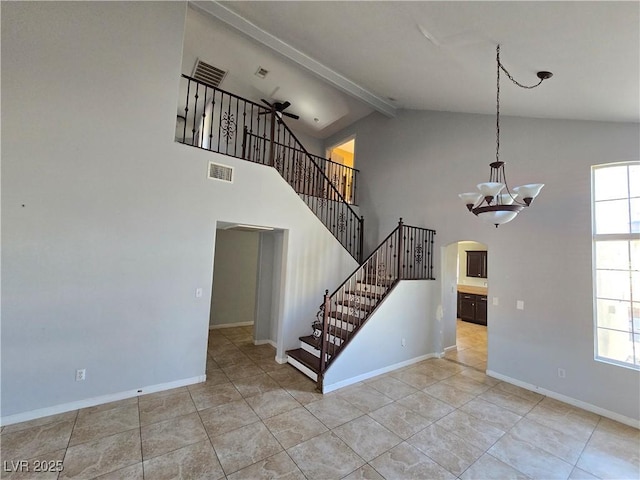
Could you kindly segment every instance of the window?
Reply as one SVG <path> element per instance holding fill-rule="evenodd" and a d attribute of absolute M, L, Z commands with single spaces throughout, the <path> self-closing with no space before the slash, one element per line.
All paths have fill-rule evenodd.
<path fill-rule="evenodd" d="M 594 304 L 596 335 L 595 343 L 596 359 L 640 369 L 640 161 L 592 166 L 594 281 Z"/>

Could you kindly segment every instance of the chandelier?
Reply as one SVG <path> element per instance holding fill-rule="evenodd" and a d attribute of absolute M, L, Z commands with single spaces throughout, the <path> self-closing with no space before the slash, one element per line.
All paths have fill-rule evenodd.
<path fill-rule="evenodd" d="M 516 86 L 527 89 L 533 89 L 552 76 L 552 72 L 544 71 L 537 72 L 538 83 L 530 86 L 521 84 L 515 80 L 502 64 L 500 60 L 500 44 L 496 49 L 497 75 L 496 118 L 496 160 L 490 164 L 490 175 L 489 182 L 477 184 L 478 192 L 464 193 L 458 195 L 469 211 L 488 223 L 493 224 L 497 227 L 514 219 L 523 208 L 528 207 L 541 190 L 545 184 L 528 184 L 510 189 L 507 183 L 505 172 L 505 163 L 499 159 L 500 137 L 500 74 L 502 70 Z"/>

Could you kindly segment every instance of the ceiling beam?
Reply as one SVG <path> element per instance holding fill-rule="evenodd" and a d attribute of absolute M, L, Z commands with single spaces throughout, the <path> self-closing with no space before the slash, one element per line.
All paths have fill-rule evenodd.
<path fill-rule="evenodd" d="M 294 62 L 327 82 L 341 91 L 363 102 L 382 114 L 391 117 L 396 117 L 396 108 L 385 100 L 338 73 L 250 22 L 246 19 L 216 1 L 210 0 L 197 0 L 190 3 L 199 10 L 215 17 Z"/>

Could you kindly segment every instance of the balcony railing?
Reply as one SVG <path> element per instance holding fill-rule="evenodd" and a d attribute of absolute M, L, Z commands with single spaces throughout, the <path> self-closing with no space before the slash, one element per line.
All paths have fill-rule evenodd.
<path fill-rule="evenodd" d="M 182 91 L 185 96 L 184 104 L 178 117 L 175 140 L 181 143 L 254 162 L 274 167 L 307 204 L 310 208 L 357 261 L 362 258 L 363 219 L 357 215 L 351 206 L 355 200 L 357 170 L 310 154 L 283 121 L 278 117 L 276 112 L 261 105 L 220 89 L 205 84 L 182 74 Z"/>

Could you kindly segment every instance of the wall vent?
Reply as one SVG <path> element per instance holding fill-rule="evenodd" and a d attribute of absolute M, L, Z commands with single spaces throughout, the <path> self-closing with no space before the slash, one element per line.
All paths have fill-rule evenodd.
<path fill-rule="evenodd" d="M 199 59 L 197 59 L 193 72 L 192 77 L 212 87 L 219 87 L 226 75 L 227 71 L 222 70 Z"/>
<path fill-rule="evenodd" d="M 209 162 L 208 178 L 214 180 L 223 181 L 229 183 L 233 183 L 233 168 L 225 165 L 219 164 L 213 162 Z"/>

